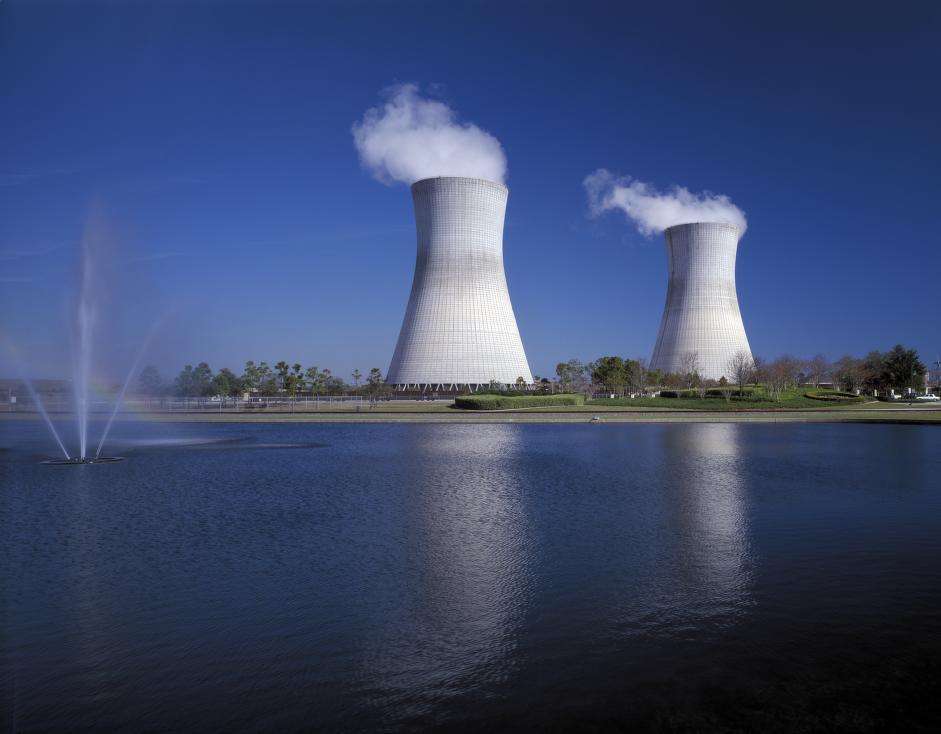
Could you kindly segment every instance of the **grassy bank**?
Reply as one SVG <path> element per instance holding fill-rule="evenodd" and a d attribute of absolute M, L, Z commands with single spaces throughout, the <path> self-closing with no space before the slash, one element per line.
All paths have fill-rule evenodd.
<path fill-rule="evenodd" d="M 529 395 L 507 395 L 495 393 L 497 394 L 482 394 L 459 396 L 455 399 L 455 407 L 464 410 L 502 410 L 567 406 L 580 406 L 584 404 L 584 396 L 577 394 Z"/>
<path fill-rule="evenodd" d="M 833 391 L 815 390 L 788 390 L 774 400 L 763 388 L 749 387 L 741 398 L 737 392 L 728 394 L 728 399 L 718 391 L 708 391 L 702 398 L 697 391 L 665 391 L 669 397 L 596 399 L 588 402 L 588 406 L 637 409 L 657 409 L 736 412 L 754 410 L 815 410 L 855 406 L 864 403 L 865 399 L 858 396 Z"/>

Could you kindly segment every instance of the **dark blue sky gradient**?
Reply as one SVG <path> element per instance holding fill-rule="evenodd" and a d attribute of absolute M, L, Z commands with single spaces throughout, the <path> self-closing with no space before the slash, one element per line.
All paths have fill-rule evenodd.
<path fill-rule="evenodd" d="M 941 27 L 937 5 L 664 3 L 656 11 L 612 3 L 461 3 L 39 5 L 0 2 L 0 326 L 40 375 L 64 375 L 67 311 L 79 242 L 89 220 L 107 228 L 112 245 L 98 265 L 109 286 L 104 318 L 110 338 L 102 356 L 118 370 L 134 353 L 142 325 L 165 315 L 148 359 L 169 372 L 200 359 L 239 370 L 246 359 L 316 363 L 348 378 L 352 369 L 387 368 L 406 305 L 414 261 L 414 222 L 408 188 L 379 184 L 360 168 L 349 128 L 391 83 L 417 81 L 502 142 L 508 158 L 510 195 L 505 238 L 506 276 L 533 372 L 546 376 L 562 359 L 651 355 L 665 294 L 666 260 L 661 238 L 645 239 L 618 213 L 590 220 L 581 180 L 600 166 L 664 187 L 674 184 L 726 194 L 747 213 L 749 229 L 739 249 L 738 288 L 745 323 L 754 351 L 762 356 L 861 353 L 903 342 L 932 360 L 941 347 L 938 322 L 941 178 Z M 0 375 L 13 371 L 4 355 Z"/>

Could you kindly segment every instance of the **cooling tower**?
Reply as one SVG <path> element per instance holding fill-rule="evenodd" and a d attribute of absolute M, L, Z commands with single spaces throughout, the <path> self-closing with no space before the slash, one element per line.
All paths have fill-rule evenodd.
<path fill-rule="evenodd" d="M 533 382 L 509 296 L 503 262 L 503 229 L 508 190 L 504 185 L 483 179 L 460 177 L 440 177 L 421 180 L 412 185 L 417 233 L 417 254 L 414 278 L 402 328 L 386 379 L 388 384 L 442 389 L 484 386 L 492 381 L 514 384 L 520 376 L 528 383 Z"/>
<path fill-rule="evenodd" d="M 729 362 L 736 353 L 743 350 L 751 354 L 738 303 L 735 281 L 735 270 L 739 231 L 735 226 L 723 223 L 692 223 L 669 227 L 664 233 L 667 247 L 669 276 L 666 303 L 650 368 L 679 373 L 685 372 L 684 357 L 691 352 L 697 353 L 699 375 L 705 379 L 732 378 Z"/>

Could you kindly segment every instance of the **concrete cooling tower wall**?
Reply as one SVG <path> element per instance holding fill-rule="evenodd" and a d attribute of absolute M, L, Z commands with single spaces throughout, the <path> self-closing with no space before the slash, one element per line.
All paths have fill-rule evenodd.
<path fill-rule="evenodd" d="M 659 333 L 650 366 L 655 369 L 679 373 L 685 371 L 685 356 L 692 351 L 697 355 L 700 376 L 706 379 L 732 378 L 729 362 L 738 351 L 751 353 L 738 304 L 735 280 L 736 255 L 740 231 L 733 225 L 721 223 L 692 223 L 674 226 L 665 230 L 669 273 L 667 296 Z"/>
<path fill-rule="evenodd" d="M 503 230 L 508 191 L 504 185 L 482 179 L 458 177 L 438 177 L 418 181 L 411 186 L 417 227 L 417 254 L 414 278 L 405 317 L 386 380 L 388 384 L 442 389 L 485 386 L 492 381 L 513 385 L 521 376 L 527 384 L 533 382 L 508 292 L 503 259 Z"/>

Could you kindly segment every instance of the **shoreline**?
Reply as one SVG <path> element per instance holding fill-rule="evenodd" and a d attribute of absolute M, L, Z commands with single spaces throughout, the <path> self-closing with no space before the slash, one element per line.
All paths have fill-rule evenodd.
<path fill-rule="evenodd" d="M 351 410 L 307 412 L 144 412 L 118 415 L 118 422 L 142 420 L 165 423 L 324 423 L 355 424 L 378 423 L 392 424 L 405 423 L 450 423 L 454 424 L 521 423 L 621 424 L 630 423 L 833 423 L 941 425 L 941 409 L 926 406 L 909 408 L 802 410 L 776 411 L 652 411 L 640 410 L 572 411 L 519 409 L 515 410 L 457 412 L 448 410 L 414 411 Z M 28 412 L 0 412 L 0 422 L 42 421 L 41 414 Z M 59 416 L 71 418 L 71 414 L 52 414 L 54 420 Z"/>

